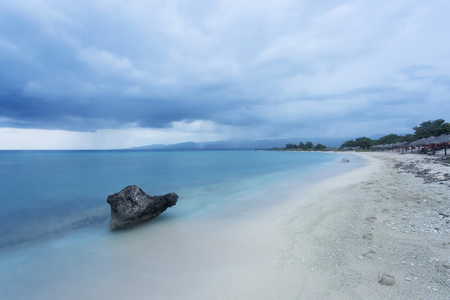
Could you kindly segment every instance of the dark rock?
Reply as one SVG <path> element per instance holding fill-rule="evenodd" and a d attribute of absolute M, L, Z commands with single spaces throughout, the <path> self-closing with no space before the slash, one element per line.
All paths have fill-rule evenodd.
<path fill-rule="evenodd" d="M 146 221 L 155 218 L 168 208 L 176 204 L 178 197 L 178 195 L 174 193 L 170 193 L 162 196 L 149 196 L 136 185 L 131 185 L 119 192 L 108 196 L 107 201 L 111 207 L 111 214 L 110 229 L 112 230 L 129 227 Z"/>

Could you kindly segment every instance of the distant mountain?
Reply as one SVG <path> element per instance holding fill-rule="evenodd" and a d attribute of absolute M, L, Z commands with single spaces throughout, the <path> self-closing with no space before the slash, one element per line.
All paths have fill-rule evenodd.
<path fill-rule="evenodd" d="M 328 147 L 338 147 L 348 139 L 336 138 L 306 138 L 302 139 L 296 138 L 287 138 L 285 139 L 252 140 L 237 139 L 209 142 L 190 142 L 166 145 L 162 144 L 156 144 L 145 146 L 123 149 L 124 150 L 163 150 L 167 151 L 172 150 L 243 150 L 264 149 L 268 149 L 285 147 L 285 145 L 290 143 L 295 144 L 302 142 L 310 141 L 315 144 L 320 143 Z"/>

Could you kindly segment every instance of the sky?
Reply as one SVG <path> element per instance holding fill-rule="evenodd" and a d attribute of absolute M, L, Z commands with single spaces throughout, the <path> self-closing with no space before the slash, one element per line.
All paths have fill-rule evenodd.
<path fill-rule="evenodd" d="M 450 122 L 450 2 L 446 0 L 360 0 L 356 1 L 334 0 L 152 0 L 26 0 L 20 1 L 0 0 L 0 149 L 101 149 L 122 148 L 156 144 L 170 144 L 190 141 L 201 142 L 231 139 L 259 139 L 324 137 L 355 138 L 365 136 L 414 133 L 412 128 L 422 122 L 442 118 Z"/>

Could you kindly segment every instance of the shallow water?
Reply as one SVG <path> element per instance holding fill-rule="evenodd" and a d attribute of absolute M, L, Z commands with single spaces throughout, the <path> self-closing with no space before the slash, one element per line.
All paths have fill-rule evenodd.
<path fill-rule="evenodd" d="M 184 151 L 164 152 L 128 151 L 0 151 L 0 184 L 2 209 L 0 216 L 0 292 L 8 299 L 60 299 L 62 294 L 67 299 L 132 296 L 116 285 L 132 280 L 134 289 L 141 289 L 144 294 L 150 277 L 161 298 L 169 286 L 165 280 L 192 276 L 196 272 L 200 282 L 211 267 L 216 272 L 227 272 L 223 265 L 214 269 L 215 256 L 204 250 L 207 244 L 217 251 L 233 241 L 233 234 L 220 239 L 220 233 L 234 223 L 258 210 L 281 204 L 291 191 L 349 170 L 364 162 L 353 156 L 350 164 L 341 164 L 342 155 L 333 153 L 300 153 L 261 151 Z M 112 233 L 108 230 L 109 206 L 106 202 L 106 197 L 130 184 L 135 184 L 151 195 L 175 192 L 180 196 L 177 204 L 155 220 L 128 231 Z"/>

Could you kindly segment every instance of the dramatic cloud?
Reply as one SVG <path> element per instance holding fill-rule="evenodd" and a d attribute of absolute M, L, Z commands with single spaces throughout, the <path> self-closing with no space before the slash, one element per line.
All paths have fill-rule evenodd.
<path fill-rule="evenodd" d="M 355 137 L 374 134 L 409 133 L 412 127 L 423 121 L 440 118 L 448 119 L 450 79 L 450 45 L 447 41 L 450 30 L 450 11 L 446 0 L 424 1 L 310 1 L 280 0 L 276 1 L 196 0 L 143 1 L 96 0 L 86 1 L 29 0 L 19 2 L 0 0 L 0 140 L 0 148 L 115 148 L 150 144 L 240 138 L 323 137 Z"/>

